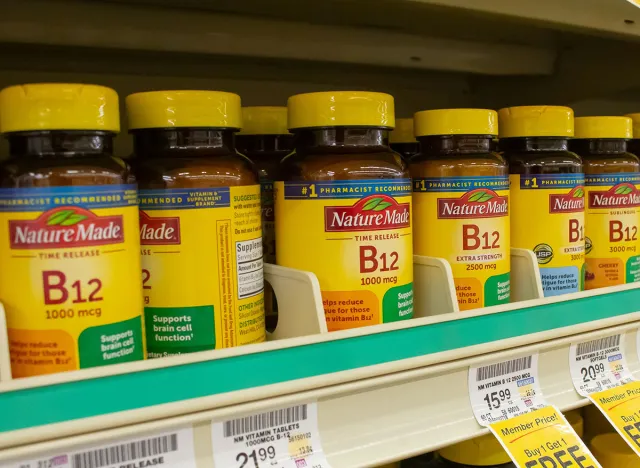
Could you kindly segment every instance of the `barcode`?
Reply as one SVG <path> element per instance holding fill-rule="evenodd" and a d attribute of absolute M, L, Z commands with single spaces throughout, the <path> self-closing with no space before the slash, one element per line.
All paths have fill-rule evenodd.
<path fill-rule="evenodd" d="M 577 347 L 576 356 L 593 353 L 601 350 L 619 346 L 620 344 L 621 335 L 615 335 L 595 340 L 578 344 Z"/>
<path fill-rule="evenodd" d="M 480 381 L 527 369 L 531 368 L 532 360 L 532 356 L 528 356 L 526 357 L 520 358 L 488 366 L 481 367 L 477 369 L 476 381 Z"/>
<path fill-rule="evenodd" d="M 307 405 L 305 404 L 249 416 L 225 422 L 223 428 L 223 437 L 231 437 L 261 430 L 267 429 L 285 424 L 290 424 L 307 419 Z"/>
<path fill-rule="evenodd" d="M 167 453 L 178 451 L 178 438 L 176 433 L 171 435 L 161 436 L 129 443 L 122 444 L 76 454 L 72 455 L 72 468 L 100 468 L 112 465 Z"/>

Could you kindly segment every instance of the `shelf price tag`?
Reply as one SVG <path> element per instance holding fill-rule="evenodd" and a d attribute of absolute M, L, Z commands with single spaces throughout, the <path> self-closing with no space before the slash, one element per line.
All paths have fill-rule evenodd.
<path fill-rule="evenodd" d="M 617 334 L 606 337 L 581 343 L 572 344 L 570 348 L 570 367 L 572 379 L 576 390 L 581 396 L 588 396 L 593 393 L 612 388 L 634 380 L 627 366 L 624 351 L 624 334 Z"/>
<path fill-rule="evenodd" d="M 522 414 L 514 418 L 492 424 L 490 428 L 516 465 L 521 468 L 544 468 L 573 467 L 592 468 L 601 467 L 558 409 L 553 406 L 548 406 L 533 412 Z"/>
<path fill-rule="evenodd" d="M 623 385 L 589 395 L 589 399 L 598 407 L 620 435 L 635 452 L 640 457 L 640 382 L 636 381 L 632 381 Z"/>
<path fill-rule="evenodd" d="M 44 454 L 36 458 L 25 459 L 13 462 L 0 464 L 0 468 L 42 468 L 46 467 L 65 468 L 139 468 L 155 466 L 161 466 L 165 468 L 196 468 L 192 427 L 178 430 L 152 435 L 152 436 L 118 440 L 102 445 L 85 446 L 84 448 L 62 453 L 54 453 Z"/>
<path fill-rule="evenodd" d="M 471 367 L 469 371 L 469 392 L 475 417 L 479 424 L 486 427 L 493 423 L 511 418 L 543 407 L 547 405 L 540 388 L 538 374 L 538 354 L 532 355 L 480 367 Z"/>
<path fill-rule="evenodd" d="M 257 414 L 249 415 L 241 418 L 212 423 L 212 440 L 215 468 L 331 468 L 324 455 L 320 440 L 317 419 L 317 403 L 309 403 Z"/>

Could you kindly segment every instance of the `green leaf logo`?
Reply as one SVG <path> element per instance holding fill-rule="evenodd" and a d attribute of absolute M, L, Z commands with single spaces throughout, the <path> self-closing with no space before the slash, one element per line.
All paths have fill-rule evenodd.
<path fill-rule="evenodd" d="M 582 198 L 584 195 L 584 190 L 581 188 L 576 188 L 578 189 L 574 191 L 572 195 L 573 198 Z"/>
<path fill-rule="evenodd" d="M 366 202 L 362 208 L 362 211 L 371 211 L 369 210 L 377 211 L 381 211 L 392 205 L 390 204 L 392 203 L 384 202 L 384 198 L 380 197 L 376 197 Z"/>
<path fill-rule="evenodd" d="M 69 210 L 62 210 L 53 214 L 47 220 L 46 224 L 49 226 L 53 226 L 57 225 L 64 226 L 69 226 L 74 225 L 88 218 L 87 216 L 77 213 L 73 209 Z"/>
<path fill-rule="evenodd" d="M 391 203 L 387 202 L 382 202 L 377 205 L 377 206 L 373 208 L 373 211 L 381 211 L 391 206 Z"/>
<path fill-rule="evenodd" d="M 622 185 L 622 186 L 617 187 L 614 193 L 616 194 L 623 195 L 629 194 L 633 192 L 632 188 L 626 185 Z"/>
<path fill-rule="evenodd" d="M 471 196 L 468 200 L 470 202 L 474 202 L 483 203 L 488 201 L 494 198 L 494 195 L 489 192 L 481 190 Z"/>

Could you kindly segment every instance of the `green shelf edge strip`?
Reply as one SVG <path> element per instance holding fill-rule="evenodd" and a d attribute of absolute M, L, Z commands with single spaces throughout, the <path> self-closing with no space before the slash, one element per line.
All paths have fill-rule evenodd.
<path fill-rule="evenodd" d="M 48 424 L 57 423 L 214 395 L 380 364 L 531 334 L 627 314 L 640 310 L 640 288 L 618 292 L 451 321 L 259 353 L 235 356 L 223 359 L 157 369 L 0 393 L 0 433 Z"/>

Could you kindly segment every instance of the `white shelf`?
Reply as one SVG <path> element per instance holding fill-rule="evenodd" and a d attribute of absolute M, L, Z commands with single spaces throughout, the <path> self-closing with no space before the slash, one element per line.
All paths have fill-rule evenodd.
<path fill-rule="evenodd" d="M 469 402 L 467 380 L 468 367 L 538 351 L 541 387 L 548 400 L 565 411 L 587 403 L 573 390 L 568 363 L 569 344 L 625 331 L 628 363 L 633 373 L 640 372 L 635 335 L 640 322 L 640 287 L 626 286 L 530 301 L 460 314 L 448 314 L 362 329 L 303 337 L 238 348 L 13 381 L 0 386 L 0 432 L 0 461 L 69 449 L 167 429 L 194 426 L 200 467 L 211 467 L 210 422 L 303 402 L 318 401 L 320 438 L 333 468 L 369 466 L 418 454 L 485 433 L 474 421 Z"/>

